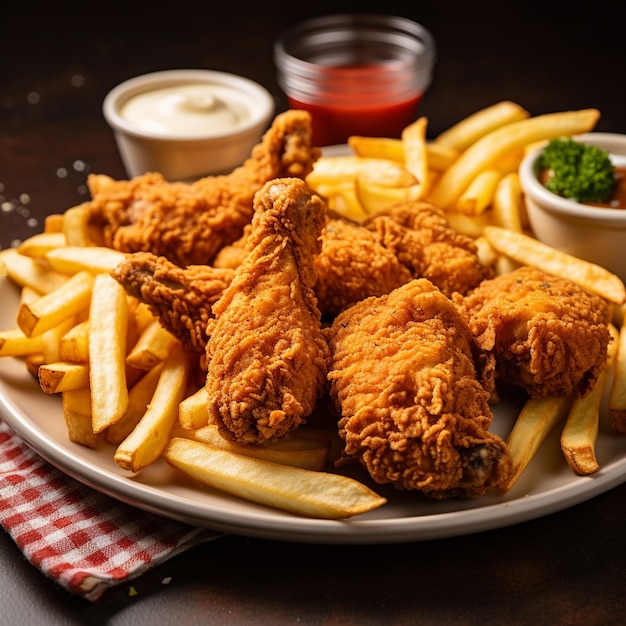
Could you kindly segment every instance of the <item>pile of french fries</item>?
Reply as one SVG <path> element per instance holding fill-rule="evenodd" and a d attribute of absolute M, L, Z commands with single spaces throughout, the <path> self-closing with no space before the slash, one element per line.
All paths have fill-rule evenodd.
<path fill-rule="evenodd" d="M 21 291 L 15 327 L 0 331 L 0 356 L 20 358 L 39 383 L 43 393 L 59 395 L 70 441 L 92 448 L 104 441 L 111 446 L 113 458 L 121 469 L 136 473 L 160 458 L 198 482 L 252 501 L 310 517 L 342 519 L 383 506 L 385 499 L 357 480 L 324 470 L 339 442 L 337 432 L 305 426 L 279 442 L 260 446 L 243 446 L 225 439 L 214 425 L 207 423 L 204 375 L 199 357 L 186 352 L 178 339 L 165 330 L 144 304 L 127 295 L 110 273 L 124 257 L 123 253 L 96 245 L 91 234 L 83 204 L 47 218 L 44 231 L 13 248 L 0 251 L 0 277 L 5 274 Z M 559 423 L 564 424 L 561 443 L 566 460 L 576 474 L 590 474 L 600 469 L 595 456 L 601 398 L 610 383 L 610 420 L 615 433 L 626 434 L 626 291 L 621 280 L 606 270 L 541 244 L 528 231 L 517 168 L 525 149 L 554 137 L 588 132 L 595 124 L 599 113 L 594 109 L 531 117 L 524 109 L 504 101 L 468 117 L 428 143 L 426 118 L 421 118 L 405 129 L 401 139 L 350 137 L 353 155 L 321 157 L 306 182 L 327 200 L 332 210 L 357 223 L 397 202 L 414 199 L 427 200 L 445 209 L 453 226 L 476 239 L 482 259 L 502 273 L 525 263 L 569 278 L 614 304 L 615 312 L 608 364 L 594 392 L 585 398 L 551 398 L 527 401 L 508 438 L 515 469 L 504 492 L 511 488 L 549 432 Z"/>

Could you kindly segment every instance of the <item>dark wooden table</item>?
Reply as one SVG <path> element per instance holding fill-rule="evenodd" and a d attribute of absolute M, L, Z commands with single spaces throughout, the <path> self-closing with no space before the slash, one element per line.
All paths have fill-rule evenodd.
<path fill-rule="evenodd" d="M 81 624 L 442 624 L 623 624 L 626 607 L 626 484 L 581 504 L 536 520 L 484 533 L 432 541 L 372 546 L 312 545 L 261 540 L 231 535 L 179 556 L 132 583 L 138 595 L 129 595 L 129 585 L 120 586 L 94 605 L 66 593 L 28 564 L 6 533 L 0 533 L 0 623 L 32 625 Z M 0 210 L 0 247 L 40 231 L 45 214 L 60 212 L 86 199 L 85 178 L 88 171 L 126 177 L 112 135 L 101 113 L 102 99 L 113 85 L 140 73 L 173 68 L 208 68 L 241 73 L 265 85 L 275 95 L 279 111 L 287 105 L 276 84 L 271 42 L 289 24 L 328 9 L 282 2 L 251 10 L 224 2 L 218 12 L 209 2 L 143 3 L 42 3 L 37 11 L 13 0 L 0 18 L 0 207 L 17 206 L 13 211 Z M 410 11 L 404 2 L 386 2 L 381 9 L 418 20 L 434 33 L 439 49 L 435 79 L 421 106 L 432 136 L 473 111 L 503 99 L 516 101 L 534 114 L 596 106 L 603 113 L 596 130 L 626 132 L 626 50 L 624 32 L 626 11 L 616 3 L 600 1 L 587 5 L 582 14 L 564 3 L 459 2 L 416 2 Z M 331 6 L 335 12 L 354 11 L 360 4 L 337 1 Z"/>

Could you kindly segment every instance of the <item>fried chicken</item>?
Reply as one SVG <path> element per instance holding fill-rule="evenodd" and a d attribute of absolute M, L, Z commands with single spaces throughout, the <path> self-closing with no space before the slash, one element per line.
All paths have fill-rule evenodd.
<path fill-rule="evenodd" d="M 492 420 L 488 393 L 478 382 L 472 355 L 471 336 L 469 329 L 452 301 L 427 279 L 415 279 L 386 295 L 365 299 L 338 315 L 331 327 L 325 330 L 331 349 L 333 361 L 328 375 L 331 396 L 340 414 L 339 432 L 345 443 L 342 463 L 357 459 L 378 484 L 388 483 L 399 489 L 417 490 L 434 499 L 477 496 L 504 480 L 510 471 L 510 459 L 505 443 L 488 429 Z"/>
<path fill-rule="evenodd" d="M 148 173 L 129 180 L 117 181 L 105 175 L 90 175 L 87 182 L 93 199 L 87 203 L 90 224 L 97 227 L 94 231 L 103 233 L 101 244 L 126 252 L 147 251 L 166 258 L 179 265 L 210 264 L 219 250 L 241 237 L 245 225 L 250 222 L 253 212 L 253 196 L 265 182 L 278 177 L 306 177 L 321 151 L 311 144 L 311 120 L 308 112 L 291 110 L 277 116 L 269 129 L 244 164 L 228 175 L 208 176 L 190 184 L 181 182 L 168 182 L 159 173 Z"/>
<path fill-rule="evenodd" d="M 592 389 L 605 362 L 610 334 L 607 325 L 610 320 L 610 308 L 606 301 L 565 278 L 555 276 L 530 267 L 520 267 L 513 272 L 485 281 L 464 298 L 454 298 L 467 320 L 477 345 L 483 353 L 479 367 L 485 386 L 497 394 L 496 383 L 500 381 L 521 387 L 534 397 L 566 395 L 574 393 L 584 396 Z"/>
<path fill-rule="evenodd" d="M 295 177 L 270 181 L 255 195 L 255 212 L 246 245 L 247 254 L 227 289 L 213 307 L 216 321 L 207 345 L 208 374 L 206 383 L 209 420 L 218 424 L 225 436 L 244 443 L 258 443 L 278 438 L 300 426 L 312 411 L 325 388 L 330 352 L 321 330 L 320 315 L 313 287 L 315 281 L 314 260 L 321 247 L 320 235 L 325 222 L 326 205 L 319 197 L 311 193 L 305 182 Z"/>
<path fill-rule="evenodd" d="M 432 204 L 420 201 L 409 201 L 393 205 L 387 212 L 375 216 L 364 222 L 364 227 L 375 233 L 381 245 L 396 256 L 399 262 L 409 270 L 413 278 L 427 278 L 449 297 L 456 292 L 464 294 L 476 286 L 483 280 L 492 276 L 491 269 L 480 263 L 475 242 L 471 238 L 457 232 L 449 223 L 443 212 Z"/>
<path fill-rule="evenodd" d="M 147 304 L 154 315 L 159 318 L 161 325 L 177 337 L 189 351 L 204 354 L 214 318 L 212 307 L 233 279 L 234 271 L 229 269 L 219 269 L 204 265 L 194 265 L 182 268 L 163 257 L 159 257 L 149 252 L 138 252 L 130 255 L 113 270 L 112 275 L 125 289 L 128 294 Z"/>

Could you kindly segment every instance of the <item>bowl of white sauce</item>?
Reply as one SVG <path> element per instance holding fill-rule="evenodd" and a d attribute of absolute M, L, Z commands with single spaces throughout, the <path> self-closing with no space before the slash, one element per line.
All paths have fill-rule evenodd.
<path fill-rule="evenodd" d="M 103 111 L 105 118 L 113 130 L 122 161 L 130 178 L 149 172 L 160 172 L 168 180 L 193 180 L 203 176 L 230 172 L 247 158 L 270 123 L 275 111 L 275 100 L 264 87 L 245 77 L 223 72 L 208 70 L 181 69 L 150 73 L 132 78 L 114 87 L 103 100 Z"/>

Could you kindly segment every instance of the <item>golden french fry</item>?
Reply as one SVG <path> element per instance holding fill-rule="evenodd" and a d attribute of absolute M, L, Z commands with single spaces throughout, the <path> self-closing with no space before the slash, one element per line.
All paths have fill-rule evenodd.
<path fill-rule="evenodd" d="M 123 287 L 108 274 L 95 274 L 89 317 L 89 333 L 88 337 L 90 384 L 92 396 L 92 430 L 98 434 L 122 417 L 128 405 L 128 395 L 126 375 L 126 343 L 128 324 L 128 305 Z"/>
<path fill-rule="evenodd" d="M 464 118 L 438 135 L 432 144 L 444 146 L 462 152 L 484 136 L 497 129 L 512 123 L 529 117 L 530 113 L 512 101 L 502 101 L 482 109 Z"/>
<path fill-rule="evenodd" d="M 201 483 L 249 500 L 304 516 L 329 519 L 344 519 L 382 506 L 387 500 L 354 479 L 341 475 L 282 465 L 218 449 L 201 442 L 175 437 L 169 443 L 163 454 L 165 460 L 171 465 Z"/>
<path fill-rule="evenodd" d="M 142 333 L 126 358 L 126 363 L 130 366 L 139 369 L 146 370 L 150 370 L 159 363 L 165 360 L 178 340 L 167 330 L 161 325 L 158 319 L 154 319 Z"/>
<path fill-rule="evenodd" d="M 311 470 L 321 471 L 324 467 L 326 462 L 329 448 L 328 442 L 324 443 L 319 440 L 312 444 L 295 448 L 277 447 L 271 443 L 264 445 L 250 445 L 240 444 L 225 438 L 221 435 L 216 425 L 211 424 L 195 430 L 189 430 L 178 427 L 174 429 L 173 437 L 181 437 L 204 443 L 216 448 L 234 453 L 280 464 L 293 466 Z M 294 440 L 300 444 L 305 440 Z"/>
<path fill-rule="evenodd" d="M 91 448 L 95 448 L 99 437 L 92 431 L 91 402 L 91 395 L 89 389 L 80 389 L 78 390 L 66 391 L 62 393 L 62 401 L 63 411 L 69 438 L 72 442 Z"/>
<path fill-rule="evenodd" d="M 53 291 L 67 282 L 69 278 L 67 275 L 54 271 L 46 264 L 37 259 L 20 254 L 15 248 L 8 248 L 0 251 L 0 261 L 2 261 L 6 270 L 6 274 L 13 282 L 22 287 L 27 286 L 40 294 L 46 294 Z"/>
<path fill-rule="evenodd" d="M 42 333 L 42 351 L 43 363 L 53 363 L 61 360 L 60 355 L 60 342 L 62 337 L 74 326 L 75 322 L 74 318 L 70 317 L 62 321 L 56 326 Z"/>
<path fill-rule="evenodd" d="M 146 412 L 148 406 L 152 399 L 161 375 L 163 364 L 161 363 L 151 370 L 146 372 L 128 391 L 129 401 L 127 409 L 123 416 L 113 424 L 106 431 L 106 438 L 107 442 L 116 445 L 120 444 L 133 430 Z"/>
<path fill-rule="evenodd" d="M 486 267 L 494 265 L 498 259 L 498 255 L 488 242 L 484 236 L 480 235 L 474 239 L 474 244 L 476 245 L 478 257 L 482 265 Z"/>
<path fill-rule="evenodd" d="M 512 470 L 510 474 L 500 487 L 501 491 L 505 493 L 511 489 L 530 462 L 541 444 L 556 425 L 564 420 L 573 400 L 569 397 L 561 396 L 557 397 L 534 398 L 528 399 L 519 414 L 506 442 L 512 459 Z"/>
<path fill-rule="evenodd" d="M 54 327 L 64 320 L 74 316 L 88 309 L 94 282 L 92 275 L 87 272 L 79 272 L 71 277 L 65 284 L 31 302 L 23 303 L 19 306 L 17 317 L 18 326 L 29 336 L 39 334 Z"/>
<path fill-rule="evenodd" d="M 89 246 L 94 245 L 90 232 L 88 212 L 88 204 L 85 203 L 68 209 L 63 214 L 63 232 L 65 235 L 68 246 Z"/>
<path fill-rule="evenodd" d="M 414 176 L 400 163 L 382 158 L 367 158 L 354 155 L 334 156 L 322 157 L 316 161 L 312 171 L 306 178 L 308 184 L 316 191 L 319 184 L 353 180 L 360 176 L 375 183 L 391 186 L 411 186 L 418 182 Z"/>
<path fill-rule="evenodd" d="M 89 360 L 89 320 L 74 324 L 59 340 L 59 354 L 60 360 L 81 363 L 87 363 Z"/>
<path fill-rule="evenodd" d="M 456 203 L 454 208 L 464 214 L 471 215 L 478 215 L 484 212 L 492 203 L 497 186 L 501 178 L 501 173 L 495 169 L 485 169 L 477 174 L 466 189 L 461 195 Z"/>
<path fill-rule="evenodd" d="M 41 389 L 44 393 L 51 394 L 73 390 L 82 389 L 88 389 L 89 385 L 89 372 L 87 364 L 58 361 L 53 363 L 45 363 L 40 366 L 38 370 L 38 377 Z"/>
<path fill-rule="evenodd" d="M 183 399 L 179 405 L 179 422 L 182 428 L 192 430 L 197 429 L 207 424 L 208 420 L 208 408 L 207 410 L 208 398 L 206 388 L 203 386 L 192 394 Z"/>
<path fill-rule="evenodd" d="M 177 420 L 179 404 L 184 396 L 189 377 L 191 360 L 179 342 L 173 349 L 164 364 L 153 396 L 145 413 L 131 433 L 120 443 L 115 452 L 114 459 L 117 464 L 124 469 L 135 472 L 150 464 L 160 457 L 171 436 L 171 432 Z"/>
<path fill-rule="evenodd" d="M 506 175 L 498 181 L 493 200 L 493 214 L 494 224 L 500 227 L 519 232 L 523 232 L 522 210 L 523 204 L 523 196 L 518 174 L 514 172 Z"/>
<path fill-rule="evenodd" d="M 14 328 L 0 331 L 0 357 L 21 357 L 33 354 L 38 354 L 42 352 L 42 335 L 38 335 L 30 337 L 24 334 L 22 330 L 18 328 Z"/>
<path fill-rule="evenodd" d="M 44 233 L 63 233 L 63 214 L 50 214 L 45 217 L 44 222 Z"/>
<path fill-rule="evenodd" d="M 594 473 L 600 469 L 595 453 L 595 446 L 598 434 L 600 409 L 609 375 L 613 366 L 617 350 L 618 332 L 614 325 L 609 325 L 612 339 L 607 350 L 607 362 L 595 386 L 587 396 L 575 398 L 571 407 L 560 439 L 561 449 L 568 464 L 575 473 L 581 475 L 586 475 Z"/>
<path fill-rule="evenodd" d="M 45 259 L 53 270 L 67 274 L 74 274 L 81 271 L 87 271 L 91 273 L 100 273 L 112 271 L 117 265 L 125 259 L 126 255 L 123 253 L 113 249 L 99 246 L 90 246 L 88 247 L 67 245 L 62 247 L 58 247 L 47 252 Z"/>
<path fill-rule="evenodd" d="M 329 209 L 346 219 L 359 223 L 365 220 L 368 216 L 363 207 L 357 195 L 355 180 L 350 180 L 348 185 L 340 183 L 334 188 L 330 185 L 325 185 L 325 195 Z"/>
<path fill-rule="evenodd" d="M 484 231 L 487 226 L 492 225 L 493 216 L 489 210 L 477 215 L 469 215 L 453 212 L 446 213 L 446 218 L 451 226 L 459 233 L 467 236 L 473 238 L 484 236 Z"/>
<path fill-rule="evenodd" d="M 389 138 L 354 136 L 348 138 L 348 143 L 357 156 L 372 158 L 381 158 L 403 163 L 405 162 L 405 154 L 401 139 Z M 458 151 L 443 145 L 431 143 L 427 143 L 426 146 L 428 164 L 430 169 L 437 171 L 442 171 L 448 168 L 459 155 Z"/>
<path fill-rule="evenodd" d="M 377 184 L 357 177 L 355 187 L 356 193 L 356 197 L 364 212 L 364 217 L 369 217 L 383 212 L 396 203 L 403 202 L 421 197 L 422 191 L 422 186 L 418 184 L 408 187 L 395 187 Z"/>
<path fill-rule="evenodd" d="M 620 305 L 626 301 L 626 288 L 619 277 L 602 267 L 553 248 L 525 234 L 496 226 L 487 226 L 484 231 L 484 235 L 492 247 L 498 252 L 521 264 L 535 267 L 549 273 L 569 279 L 591 292 L 601 296 L 613 303 Z"/>
<path fill-rule="evenodd" d="M 617 434 L 621 435 L 626 434 L 626 306 L 622 306 L 622 319 L 620 328 L 618 344 L 615 359 L 615 370 L 609 396 L 609 414 L 612 430 Z"/>
<path fill-rule="evenodd" d="M 404 163 L 405 167 L 417 180 L 419 184 L 410 186 L 417 190 L 411 195 L 416 199 L 420 199 L 425 196 L 428 191 L 430 184 L 428 155 L 426 145 L 427 117 L 421 117 L 405 128 L 402 133 L 401 140 L 403 146 L 405 158 Z"/>
<path fill-rule="evenodd" d="M 44 258 L 47 252 L 66 245 L 65 235 L 61 232 L 44 232 L 44 233 L 33 235 L 22 242 L 17 248 L 20 254 L 34 258 Z"/>
<path fill-rule="evenodd" d="M 582 110 L 547 114 L 521 120 L 496 129 L 483 136 L 464 151 L 459 157 L 442 175 L 437 181 L 428 197 L 432 203 L 444 209 L 452 208 L 455 203 L 471 181 L 480 171 L 492 167 L 499 159 L 513 151 L 535 141 L 588 132 L 593 129 L 599 117 L 599 111 L 595 109 L 584 109 Z"/>

